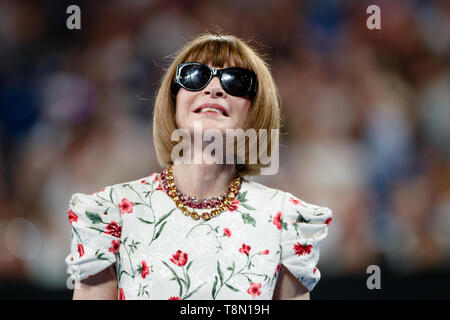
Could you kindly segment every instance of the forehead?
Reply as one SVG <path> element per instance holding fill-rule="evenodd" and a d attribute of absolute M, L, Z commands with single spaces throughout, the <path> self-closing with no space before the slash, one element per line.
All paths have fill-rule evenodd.
<path fill-rule="evenodd" d="M 197 62 L 210 65 L 219 68 L 231 67 L 232 66 L 250 69 L 250 64 L 245 56 L 238 47 L 237 45 L 229 41 L 209 41 L 192 48 L 188 53 L 185 62 Z"/>

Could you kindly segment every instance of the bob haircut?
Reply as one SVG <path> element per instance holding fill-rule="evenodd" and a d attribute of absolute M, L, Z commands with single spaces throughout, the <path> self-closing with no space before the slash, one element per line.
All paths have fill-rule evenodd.
<path fill-rule="evenodd" d="M 213 66 L 221 68 L 227 63 L 232 62 L 234 66 L 252 70 L 257 76 L 258 85 L 256 93 L 251 102 L 251 106 L 244 129 L 253 128 L 258 135 L 260 129 L 267 129 L 267 156 L 271 156 L 271 130 L 280 128 L 280 114 L 281 102 L 277 88 L 273 79 L 268 65 L 250 45 L 236 36 L 230 35 L 205 33 L 197 37 L 185 45 L 180 51 L 176 52 L 172 62 L 165 72 L 160 86 L 156 94 L 153 116 L 153 138 L 158 162 L 164 169 L 173 163 L 171 156 L 172 148 L 180 142 L 171 140 L 172 132 L 176 129 L 175 115 L 176 99 L 171 90 L 178 64 L 188 62 L 197 62 L 206 64 L 210 62 Z M 248 150 L 245 151 L 245 164 L 236 164 L 236 173 L 242 175 L 258 175 L 261 168 L 271 164 L 261 164 L 258 154 L 257 164 L 249 164 Z"/>

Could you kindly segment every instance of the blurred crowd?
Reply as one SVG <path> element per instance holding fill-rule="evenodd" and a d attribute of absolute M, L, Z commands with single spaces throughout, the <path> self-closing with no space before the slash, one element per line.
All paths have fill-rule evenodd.
<path fill-rule="evenodd" d="M 156 89 L 172 54 L 201 32 L 222 30 L 250 41 L 269 62 L 282 99 L 284 120 L 281 140 L 279 173 L 274 176 L 258 176 L 254 180 L 289 192 L 308 202 L 330 207 L 334 214 L 327 239 L 322 247 L 319 265 L 325 276 L 362 274 L 370 264 L 384 265 L 402 274 L 439 269 L 450 270 L 450 1 L 390 1 L 206 0 L 25 1 L 1 0 L 0 8 L 0 279 L 26 280 L 46 288 L 65 288 L 67 276 L 64 258 L 69 253 L 70 229 L 67 214 L 70 196 L 76 192 L 91 193 L 107 185 L 134 180 L 160 170 L 152 144 L 152 111 Z M 381 8 L 381 30 L 368 30 L 366 7 L 375 3 Z M 77 3 L 81 10 L 81 30 L 68 30 L 66 7 Z"/>

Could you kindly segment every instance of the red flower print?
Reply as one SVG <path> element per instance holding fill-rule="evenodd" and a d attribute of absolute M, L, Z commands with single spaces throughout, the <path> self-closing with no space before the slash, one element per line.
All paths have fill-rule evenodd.
<path fill-rule="evenodd" d="M 240 200 L 234 199 L 228 208 L 229 211 L 232 212 L 238 209 L 239 201 Z"/>
<path fill-rule="evenodd" d="M 122 229 L 122 226 L 120 226 L 115 222 L 114 221 L 112 222 L 106 226 L 106 230 L 105 233 L 113 236 L 116 237 L 120 238 Z"/>
<path fill-rule="evenodd" d="M 251 248 L 249 245 L 243 244 L 242 243 L 242 247 L 239 250 L 239 252 L 247 255 L 248 256 L 250 252 Z"/>
<path fill-rule="evenodd" d="M 132 213 L 134 204 L 127 199 L 128 198 L 123 198 L 121 202 L 118 206 L 120 208 L 120 212 L 121 214 L 128 213 Z"/>
<path fill-rule="evenodd" d="M 329 225 L 332 220 L 332 218 L 328 218 L 325 222 L 326 225 Z"/>
<path fill-rule="evenodd" d="M 246 291 L 253 297 L 251 298 L 255 298 L 255 296 L 257 296 L 261 295 L 261 290 L 260 292 L 261 284 L 262 283 L 255 283 L 251 282 L 250 285 L 249 289 Z"/>
<path fill-rule="evenodd" d="M 231 237 L 231 233 L 230 229 L 226 228 L 224 228 L 224 235 L 228 236 L 226 237 Z"/>
<path fill-rule="evenodd" d="M 316 266 L 313 271 L 313 273 L 316 273 L 317 270 Z"/>
<path fill-rule="evenodd" d="M 112 247 L 109 248 L 109 252 L 111 252 L 115 254 L 116 256 L 118 252 L 120 247 L 120 240 L 115 241 L 114 239 L 111 243 Z"/>
<path fill-rule="evenodd" d="M 120 288 L 119 291 L 119 295 L 118 300 L 126 300 L 123 288 Z"/>
<path fill-rule="evenodd" d="M 149 273 L 149 268 L 145 261 L 142 261 L 141 264 L 141 274 L 142 278 L 144 278 L 145 280 L 146 275 L 150 274 Z"/>
<path fill-rule="evenodd" d="M 290 197 L 289 201 L 295 205 L 303 205 L 301 201 L 292 197 Z"/>
<path fill-rule="evenodd" d="M 294 244 L 294 249 L 296 254 L 300 256 L 304 254 L 310 254 L 313 247 L 311 246 L 313 245 L 303 245 L 298 242 L 299 243 Z"/>
<path fill-rule="evenodd" d="M 78 251 L 80 258 L 84 255 L 84 248 L 82 244 L 78 244 Z"/>
<path fill-rule="evenodd" d="M 168 299 L 169 300 L 180 300 L 180 298 L 179 297 L 175 297 L 173 296 Z"/>
<path fill-rule="evenodd" d="M 68 218 L 71 225 L 73 222 L 77 222 L 78 218 L 78 217 L 70 208 L 68 212 Z"/>
<path fill-rule="evenodd" d="M 144 179 L 140 181 L 143 185 L 144 184 L 146 183 L 146 180 Z"/>
<path fill-rule="evenodd" d="M 179 266 L 184 266 L 187 262 L 188 258 L 188 254 L 183 252 L 180 250 L 178 250 L 172 257 L 170 260 L 170 261 Z"/>
<path fill-rule="evenodd" d="M 158 175 L 155 175 L 155 177 L 153 181 L 151 182 L 153 183 L 157 183 L 157 187 L 156 190 L 158 190 L 163 191 L 163 190 L 158 180 Z"/>
<path fill-rule="evenodd" d="M 276 225 L 277 229 L 281 230 L 282 225 L 281 222 L 282 212 L 278 212 L 276 216 L 273 219 L 273 224 Z"/>
<path fill-rule="evenodd" d="M 278 263 L 274 272 L 276 274 L 280 269 L 281 265 L 282 264 Z"/>
<path fill-rule="evenodd" d="M 260 252 L 261 255 L 268 255 L 269 254 L 269 250 L 267 249 L 265 250 Z"/>

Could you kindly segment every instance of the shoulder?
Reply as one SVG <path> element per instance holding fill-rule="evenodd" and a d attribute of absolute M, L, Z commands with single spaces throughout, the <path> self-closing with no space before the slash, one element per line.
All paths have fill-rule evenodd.
<path fill-rule="evenodd" d="M 290 201 L 295 203 L 299 203 L 299 202 L 303 203 L 304 201 L 299 199 L 298 197 L 294 197 L 291 193 L 284 191 L 280 189 L 270 187 L 251 179 L 245 176 L 244 181 L 245 188 L 255 196 L 263 198 L 267 198 L 269 196 L 270 199 L 275 199 L 283 202 Z"/>
<path fill-rule="evenodd" d="M 105 186 L 98 190 L 89 194 L 80 192 L 74 193 L 71 197 L 71 204 L 81 203 L 82 202 L 88 204 L 99 204 L 103 202 L 108 202 L 113 203 L 115 199 L 121 198 L 131 191 L 136 190 L 140 190 L 143 186 L 153 185 L 158 183 L 157 177 L 157 173 L 151 173 L 150 175 L 136 179 L 125 181 L 120 182 Z"/>
<path fill-rule="evenodd" d="M 143 186 L 156 184 L 158 181 L 157 177 L 158 173 L 151 173 L 150 175 L 131 180 L 124 181 L 109 185 L 104 187 L 101 191 L 109 190 L 114 192 L 118 192 L 127 190 L 128 189 L 125 189 L 130 187 L 134 189 L 139 188 Z"/>
<path fill-rule="evenodd" d="M 263 202 L 269 200 L 272 202 L 278 202 L 281 204 L 285 196 L 285 192 L 281 190 L 267 186 L 263 184 L 253 180 L 247 177 L 244 177 L 242 188 L 242 192 L 248 193 L 248 197 L 259 202 Z"/>
<path fill-rule="evenodd" d="M 263 202 L 269 199 L 272 203 L 276 203 L 286 215 L 292 215 L 296 218 L 299 216 L 308 217 L 310 222 L 320 222 L 324 224 L 325 220 L 328 224 L 331 220 L 332 214 L 332 210 L 328 207 L 322 204 L 312 203 L 304 199 L 289 192 L 267 186 L 258 182 L 250 180 L 246 177 L 245 182 L 246 188 L 251 192 L 251 196 L 259 199 L 257 200 Z"/>

